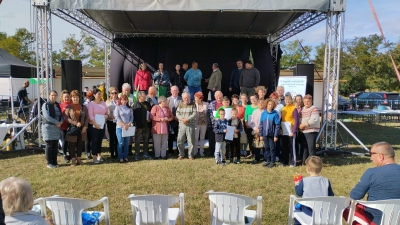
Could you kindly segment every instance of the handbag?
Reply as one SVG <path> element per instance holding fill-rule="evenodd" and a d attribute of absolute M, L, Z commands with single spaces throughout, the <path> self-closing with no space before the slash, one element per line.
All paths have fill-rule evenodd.
<path fill-rule="evenodd" d="M 175 134 L 175 133 L 170 123 L 168 121 L 167 123 L 168 129 L 170 134 Z M 160 106 L 161 111 L 163 114 L 166 119 L 165 113 L 164 115 L 164 112 Z"/>
<path fill-rule="evenodd" d="M 81 133 L 81 127 L 79 127 L 75 125 L 71 124 L 70 123 L 67 129 L 67 135 L 72 136 L 76 136 Z M 81 116 L 83 112 L 82 113 L 83 105 L 81 105 L 80 115 L 79 117 L 79 121 L 81 120 Z"/>
<path fill-rule="evenodd" d="M 264 146 L 264 141 L 261 141 L 258 134 L 255 134 L 253 140 L 253 147 L 256 148 L 263 148 Z"/>

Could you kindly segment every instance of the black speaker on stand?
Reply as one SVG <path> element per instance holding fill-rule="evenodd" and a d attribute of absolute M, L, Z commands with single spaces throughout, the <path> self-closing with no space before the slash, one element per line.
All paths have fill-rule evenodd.
<path fill-rule="evenodd" d="M 73 90 L 77 90 L 81 95 L 82 93 L 82 62 L 79 60 L 61 60 L 61 65 L 62 75 L 61 84 L 62 90 L 67 90 L 70 92 Z"/>
<path fill-rule="evenodd" d="M 297 64 L 295 69 L 294 72 L 294 76 L 306 76 L 307 78 L 306 94 L 309 94 L 313 96 L 314 90 L 314 64 Z"/>

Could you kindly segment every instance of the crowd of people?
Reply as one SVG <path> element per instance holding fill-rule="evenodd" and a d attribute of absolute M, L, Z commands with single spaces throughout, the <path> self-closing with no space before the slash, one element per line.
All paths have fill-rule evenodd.
<path fill-rule="evenodd" d="M 190 160 L 206 156 L 204 149 L 206 138 L 209 142 L 208 157 L 214 157 L 216 164 L 241 163 L 241 157 L 251 158 L 253 164 L 262 163 L 265 167 L 284 166 L 296 167 L 299 156 L 303 165 L 309 156 L 315 155 L 316 139 L 320 124 L 319 111 L 312 103 L 312 95 L 293 96 L 280 85 L 270 96 L 266 96 L 267 89 L 259 84 L 259 74 L 250 61 L 246 62 L 244 68 L 242 61 L 238 60 L 236 69 L 232 72 L 230 93 L 224 96 L 220 89 L 222 73 L 215 62 L 212 66 L 213 71 L 207 81 L 211 98 L 204 96 L 200 86 L 202 74 L 194 61 L 191 68 L 184 73 L 177 64 L 170 81 L 169 73 L 159 63 L 159 69 L 153 74 L 146 70 L 146 64 L 142 62 L 134 80 L 134 90 L 128 82 L 123 84 L 120 93 L 117 87 L 110 87 L 106 90 L 104 82 L 91 90 L 85 89 L 82 97 L 76 89 L 70 92 L 63 90 L 60 97 L 61 103 L 57 103 L 58 92 L 51 91 L 47 102 L 42 105 L 43 118 L 42 131 L 46 146 L 47 168 L 58 168 L 57 156 L 58 152 L 58 140 L 61 139 L 63 144 L 64 160 L 74 166 L 83 164 L 81 157 L 83 152 L 96 164 L 104 161 L 102 154 L 102 142 L 105 134 L 109 141 L 109 151 L 112 158 L 118 158 L 120 163 L 129 162 L 128 155 L 134 155 L 134 160 L 147 159 L 166 159 L 174 156 L 173 142 L 176 142 L 179 161 L 187 156 Z M 134 137 L 124 135 L 132 126 L 136 127 Z M 153 158 L 149 153 L 149 138 L 152 138 L 154 153 Z M 160 86 L 165 86 L 170 96 L 160 95 Z M 228 127 L 234 129 L 232 138 L 226 139 Z M 187 142 L 187 155 L 184 149 Z M 240 90 L 237 95 L 234 90 Z M 183 68 L 188 68 L 184 63 Z"/>

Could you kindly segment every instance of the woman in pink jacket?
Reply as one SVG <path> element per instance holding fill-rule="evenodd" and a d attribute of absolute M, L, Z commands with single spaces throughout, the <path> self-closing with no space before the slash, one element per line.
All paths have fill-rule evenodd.
<path fill-rule="evenodd" d="M 159 105 L 154 105 L 151 110 L 150 117 L 152 121 L 152 127 L 151 131 L 153 135 L 153 143 L 155 155 L 155 159 L 159 159 L 161 154 L 161 159 L 166 159 L 166 151 L 169 131 L 168 126 L 168 122 L 173 120 L 174 117 L 172 113 L 167 104 L 167 99 L 163 96 L 159 96 L 158 101 Z"/>

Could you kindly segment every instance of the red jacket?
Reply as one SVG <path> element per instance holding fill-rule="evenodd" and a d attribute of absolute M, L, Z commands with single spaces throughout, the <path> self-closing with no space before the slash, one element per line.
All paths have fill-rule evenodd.
<path fill-rule="evenodd" d="M 145 70 L 146 71 L 140 70 L 139 69 L 136 73 L 134 81 L 134 86 L 135 90 L 139 85 L 139 90 L 148 90 L 151 85 L 152 87 L 152 81 L 151 74 L 149 71 Z"/>
<path fill-rule="evenodd" d="M 64 116 L 65 110 L 67 106 L 71 104 L 71 102 L 63 102 L 59 104 L 61 105 L 60 106 L 62 113 L 63 117 Z M 64 121 L 61 127 L 62 130 L 67 130 L 68 126 L 68 121 L 64 120 Z"/>

